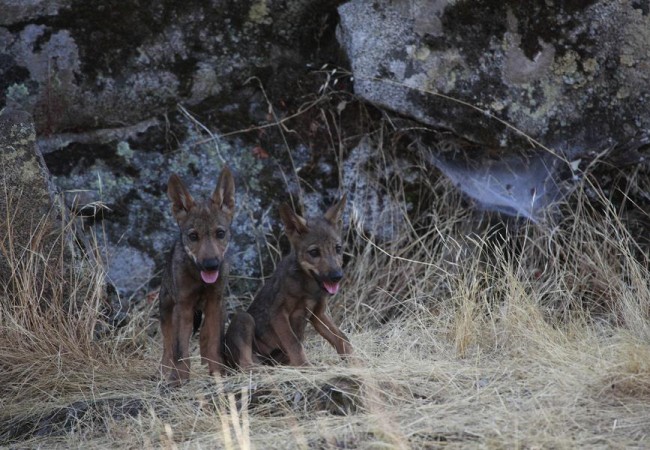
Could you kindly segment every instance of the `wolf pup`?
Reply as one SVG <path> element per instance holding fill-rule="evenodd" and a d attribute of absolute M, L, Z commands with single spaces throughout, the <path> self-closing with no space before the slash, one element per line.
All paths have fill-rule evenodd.
<path fill-rule="evenodd" d="M 296 366 L 309 365 L 302 343 L 307 319 L 343 358 L 352 354 L 353 349 L 347 337 L 336 325 L 327 312 L 327 298 L 337 293 L 343 275 L 342 266 L 341 217 L 346 201 L 345 194 L 338 202 L 329 208 L 322 218 L 311 218 L 307 220 L 296 214 L 286 203 L 281 206 L 280 215 L 291 245 L 291 253 L 281 261 L 271 277 L 257 294 L 246 313 L 239 313 L 232 320 L 225 338 L 225 351 L 230 364 L 246 369 L 261 361 Z"/>
<path fill-rule="evenodd" d="M 230 227 L 233 217 L 235 205 L 233 176 L 227 166 L 223 168 L 216 187 L 208 200 L 196 202 L 178 175 L 172 174 L 169 180 L 167 193 L 172 205 L 172 212 L 181 234 L 172 247 L 164 274 L 160 291 L 160 321 L 163 338 L 163 354 L 161 364 L 161 372 L 173 385 L 190 378 L 189 343 L 193 328 L 195 312 L 203 310 L 204 318 L 200 333 L 200 352 L 203 364 L 207 363 L 210 375 L 223 370 L 222 342 L 224 325 L 223 295 L 229 271 L 226 253 L 230 237 Z"/>

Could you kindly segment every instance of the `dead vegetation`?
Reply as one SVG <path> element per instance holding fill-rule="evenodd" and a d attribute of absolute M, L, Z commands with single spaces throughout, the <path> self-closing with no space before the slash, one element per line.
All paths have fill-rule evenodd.
<path fill-rule="evenodd" d="M 356 217 L 350 227 L 346 283 L 330 308 L 348 331 L 362 364 L 345 366 L 322 339 L 309 339 L 307 352 L 316 367 L 300 369 L 277 367 L 212 379 L 196 360 L 190 384 L 170 391 L 155 378 L 161 350 L 160 338 L 150 331 L 158 326 L 151 318 L 156 305 L 151 302 L 114 334 L 97 340 L 93 331 L 101 320 L 99 290 L 78 292 L 86 297 L 81 307 L 72 311 L 62 299 L 52 298 L 48 308 L 39 307 L 43 281 L 29 275 L 42 258 L 31 252 L 15 263 L 22 290 L 1 300 L 0 359 L 2 365 L 0 442 L 21 447 L 228 448 L 415 448 L 618 447 L 647 445 L 650 420 L 647 407 L 650 393 L 649 293 L 647 260 L 640 260 L 623 223 L 603 198 L 597 211 L 582 200 L 571 218 L 551 229 L 525 224 L 471 235 L 465 234 L 467 218 L 457 206 L 458 198 L 444 183 L 430 187 L 439 194 L 429 213 L 435 217 L 429 229 L 418 228 L 414 219 L 400 223 L 400 238 L 380 243 L 365 235 Z"/>
<path fill-rule="evenodd" d="M 384 148 L 384 158 L 376 160 L 377 186 L 403 206 L 418 198 L 416 208 L 402 211 L 394 239 L 382 240 L 365 232 L 362 208 L 352 201 L 346 253 L 346 277 L 340 293 L 331 301 L 330 310 L 352 341 L 361 363 L 345 365 L 324 340 L 312 335 L 305 347 L 313 368 L 268 367 L 212 379 L 195 352 L 190 383 L 173 390 L 160 383 L 157 370 L 162 349 L 156 317 L 157 303 L 142 300 L 125 326 L 99 337 L 95 331 L 103 325 L 100 266 L 88 274 L 83 289 L 68 289 L 80 280 L 47 277 L 49 298 L 43 299 L 42 256 L 35 252 L 1 252 L 10 262 L 21 288 L 0 298 L 0 444 L 20 448 L 326 448 L 615 448 L 648 446 L 650 427 L 650 294 L 647 251 L 637 245 L 620 214 L 588 177 L 567 202 L 562 220 L 536 225 L 514 221 L 492 223 L 475 219 L 450 184 L 424 175 L 416 193 L 393 174 L 394 152 Z M 330 134 L 333 148 L 343 148 L 345 136 Z M 426 175 L 427 167 L 413 166 Z M 10 237 L 11 225 L 2 227 Z"/>

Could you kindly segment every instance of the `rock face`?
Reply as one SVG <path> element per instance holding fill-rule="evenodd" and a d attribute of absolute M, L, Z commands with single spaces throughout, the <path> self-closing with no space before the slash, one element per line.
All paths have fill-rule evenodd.
<path fill-rule="evenodd" d="M 61 227 L 53 210 L 53 198 L 50 190 L 48 173 L 41 156 L 36 149 L 36 136 L 32 119 L 29 114 L 21 110 L 6 108 L 0 114 L 0 187 L 2 191 L 0 198 L 0 227 L 2 239 L 0 241 L 0 284 L 6 286 L 17 273 L 18 263 L 27 259 L 30 252 L 42 250 L 46 254 L 50 253 L 54 244 L 54 232 Z"/>
<path fill-rule="evenodd" d="M 187 0 L 154 0 L 145 6 L 139 0 L 0 0 L 0 106 L 20 107 L 33 115 L 40 149 L 69 206 L 83 217 L 100 242 L 108 275 L 123 298 L 156 286 L 154 279 L 177 232 L 165 193 L 170 172 L 177 172 L 196 196 L 209 194 L 223 165 L 228 164 L 235 174 L 238 200 L 231 248 L 235 292 L 245 298 L 258 287 L 256 277 L 267 275 L 281 243 L 270 236 L 278 236 L 277 207 L 283 200 L 304 203 L 307 214 L 321 211 L 346 188 L 352 202 L 345 218 L 354 217 L 372 236 L 388 239 L 410 205 L 395 205 L 374 178 L 418 184 L 406 151 L 391 159 L 391 167 L 377 168 L 377 153 L 386 152 L 385 144 L 370 131 L 375 116 L 347 94 L 351 87 L 346 71 L 323 70 L 325 61 L 341 65 L 335 34 L 337 0 Z M 547 206 L 562 195 L 565 176 L 577 177 L 595 155 L 618 155 L 620 164 L 639 162 L 649 141 L 650 115 L 645 106 L 650 98 L 649 9 L 644 2 L 604 1 L 547 2 L 416 0 L 376 1 L 354 0 L 339 7 L 338 38 L 350 61 L 355 91 L 361 98 L 410 118 L 408 139 L 414 138 L 429 161 L 483 207 L 538 220 Z M 45 196 L 33 204 L 51 204 Z M 434 131 L 420 132 L 423 123 Z"/>
<path fill-rule="evenodd" d="M 354 0 L 339 7 L 341 17 L 339 38 L 350 59 L 355 79 L 355 91 L 368 100 L 432 125 L 450 129 L 474 142 L 495 147 L 511 146 L 523 137 L 489 116 L 496 116 L 549 147 L 574 152 L 628 142 L 650 127 L 647 105 L 650 95 L 650 17 L 647 3 L 630 1 L 530 2 L 484 0 L 471 2 L 446 0 L 379 2 L 368 0 Z"/>
<path fill-rule="evenodd" d="M 105 281 L 104 274 L 94 257 L 93 249 L 88 238 L 77 227 L 77 222 L 68 213 L 58 189 L 54 183 L 37 146 L 35 128 L 31 115 L 20 109 L 8 107 L 0 111 L 0 224 L 0 300 L 18 304 L 21 308 L 38 306 L 43 308 L 62 307 L 72 311 L 83 307 L 89 297 L 99 294 L 102 301 L 102 312 L 109 321 L 116 325 L 125 319 L 126 308 L 115 295 L 115 288 Z"/>
<path fill-rule="evenodd" d="M 70 243 L 62 231 L 61 205 L 54 196 L 55 190 L 50 181 L 49 173 L 37 148 L 33 121 L 30 115 L 21 109 L 5 108 L 0 114 L 0 188 L 2 192 L 0 198 L 0 292 L 15 294 L 21 292 L 28 293 L 32 289 L 38 289 L 41 282 L 45 293 L 51 293 L 49 283 L 61 283 L 69 273 L 72 261 Z"/>
<path fill-rule="evenodd" d="M 333 23 L 337 1 L 300 1 L 156 0 L 145 5 L 136 0 L 110 0 L 96 3 L 79 0 L 0 0 L 0 108 L 5 104 L 18 105 L 34 115 L 39 145 L 58 186 L 66 193 L 67 204 L 84 217 L 102 245 L 108 275 L 124 298 L 144 288 L 164 263 L 165 254 L 176 234 L 165 192 L 170 172 L 179 172 L 196 195 L 208 195 L 223 164 L 229 164 L 236 174 L 238 193 L 238 217 L 233 225 L 239 243 L 231 248 L 238 267 L 245 276 L 264 274 L 261 253 L 275 213 L 264 198 L 271 195 L 278 203 L 297 191 L 295 177 L 285 175 L 285 160 L 263 159 L 266 150 L 273 153 L 270 143 L 258 158 L 251 150 L 256 146 L 236 139 L 210 140 L 203 130 L 241 129 L 269 119 L 268 105 L 259 88 L 263 86 L 268 96 L 291 103 L 296 74 L 304 74 L 311 56 L 326 46 L 334 46 Z M 202 112 L 201 123 L 175 112 L 178 103 Z M 304 146 L 295 146 L 294 163 L 303 164 L 312 157 Z M 227 117 L 226 124 L 213 117 Z M 288 151 L 280 145 L 281 155 Z"/>
<path fill-rule="evenodd" d="M 39 136 L 68 130 L 112 128 L 145 120 L 180 103 L 192 105 L 206 99 L 227 96 L 252 75 L 264 78 L 296 63 L 301 52 L 309 50 L 314 30 L 333 7 L 333 1 L 236 1 L 220 0 L 179 2 L 168 0 L 156 0 L 145 5 L 136 0 L 110 0 L 97 3 L 83 0 L 0 0 L 0 108 L 9 98 L 17 101 L 34 116 Z"/>
<path fill-rule="evenodd" d="M 610 147 L 626 149 L 625 162 L 642 161 L 634 151 L 645 142 L 650 128 L 650 111 L 647 107 L 650 96 L 650 17 L 647 2 L 617 1 L 544 2 L 428 0 L 380 2 L 369 0 L 353 0 L 339 7 L 340 18 L 339 39 L 350 60 L 355 80 L 355 92 L 369 101 L 437 128 L 450 130 L 483 149 L 475 153 L 433 151 L 432 162 L 453 179 L 466 192 L 482 204 L 508 212 L 534 218 L 540 209 L 557 198 L 560 189 L 555 186 L 562 170 L 570 173 L 570 162 Z"/>

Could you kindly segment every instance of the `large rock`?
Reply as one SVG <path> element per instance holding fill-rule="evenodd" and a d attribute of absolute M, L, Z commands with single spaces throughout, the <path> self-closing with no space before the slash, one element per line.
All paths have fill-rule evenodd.
<path fill-rule="evenodd" d="M 47 294 L 52 292 L 52 283 L 63 284 L 71 260 L 70 245 L 63 232 L 61 210 L 50 181 L 49 173 L 37 148 L 33 121 L 30 115 L 23 110 L 7 107 L 0 112 L 0 188 L 2 192 L 0 198 L 0 292 L 28 292 L 34 288 L 36 293 L 41 289 Z"/>
<path fill-rule="evenodd" d="M 58 189 L 54 184 L 36 143 L 36 135 L 33 120 L 30 114 L 16 107 L 6 107 L 0 111 L 0 228 L 0 296 L 25 307 L 25 302 L 37 304 L 44 308 L 55 307 L 73 308 L 82 307 L 92 296 L 99 295 L 106 318 L 116 324 L 123 321 L 127 306 L 121 304 L 113 286 L 105 282 L 102 267 L 95 258 L 95 247 L 68 213 Z"/>
<path fill-rule="evenodd" d="M 576 174 L 582 162 L 608 148 L 619 150 L 618 161 L 631 164 L 644 159 L 636 150 L 646 142 L 650 125 L 650 51 L 650 17 L 647 2 L 621 1 L 562 2 L 558 1 L 471 1 L 427 0 L 380 2 L 369 0 L 353 0 L 339 7 L 340 18 L 339 40 L 349 57 L 355 81 L 355 92 L 365 99 L 439 129 L 449 130 L 477 145 L 469 153 L 461 146 L 453 146 L 451 153 L 437 147 L 431 161 L 481 204 L 510 213 L 536 218 L 542 208 L 560 196 L 560 172 Z"/>
<path fill-rule="evenodd" d="M 137 123 L 180 103 L 192 105 L 208 98 L 225 96 L 254 74 L 265 81 L 271 75 L 300 62 L 300 53 L 312 51 L 310 44 L 322 23 L 326 11 L 333 8 L 334 1 L 246 1 L 236 2 L 220 0 L 179 2 L 167 0 L 156 0 L 145 5 L 137 0 L 111 0 L 99 2 L 80 0 L 0 0 L 0 108 L 8 97 L 17 101 L 34 115 L 39 135 L 93 128 L 108 128 Z"/>
<path fill-rule="evenodd" d="M 60 229 L 60 221 L 56 217 L 53 198 L 50 189 L 48 172 L 36 147 L 36 138 L 33 121 L 30 115 L 21 109 L 5 108 L 0 113 L 0 188 L 3 192 L 0 196 L 0 281 L 4 288 L 15 277 L 19 277 L 22 270 L 28 267 L 27 261 L 32 252 L 41 252 L 47 255 L 51 254 L 56 241 L 55 231 Z"/>
<path fill-rule="evenodd" d="M 627 142 L 650 128 L 650 113 L 647 107 L 650 96 L 650 14 L 644 2 L 620 1 L 549 2 L 424 0 L 384 2 L 354 0 L 341 6 L 340 40 L 350 59 L 355 79 L 355 91 L 370 101 L 416 118 L 428 124 L 451 129 L 457 134 L 487 145 L 505 147 L 513 144 L 517 133 L 489 116 L 494 115 L 551 148 L 559 147 L 571 151 L 604 147 L 610 142 Z"/>
<path fill-rule="evenodd" d="M 269 101 L 283 98 L 283 105 L 304 102 L 295 88 L 297 76 L 307 72 L 311 56 L 332 45 L 336 0 L 263 1 L 190 0 L 185 2 L 155 0 L 144 5 L 136 0 L 89 2 L 82 0 L 0 0 L 0 103 L 18 104 L 34 115 L 39 145 L 59 187 L 66 192 L 67 202 L 96 233 L 109 280 L 114 282 L 123 298 L 148 288 L 149 282 L 165 262 L 165 254 L 177 233 L 165 193 L 167 179 L 172 171 L 179 172 L 196 195 L 209 193 L 224 162 L 232 167 L 237 177 L 238 215 L 233 226 L 238 241 L 230 248 L 244 277 L 263 274 L 265 236 L 273 226 L 276 211 L 268 206 L 267 198 L 288 199 L 287 189 L 297 191 L 295 178 L 281 172 L 276 161 L 253 155 L 255 145 L 237 140 L 209 140 L 207 133 L 246 128 L 269 120 Z M 180 103 L 199 116 L 196 121 L 176 112 Z M 302 146 L 293 157 L 296 164 L 310 157 Z M 258 288 L 252 281 L 237 292 Z M 271 146 L 257 142 L 273 154 Z"/>

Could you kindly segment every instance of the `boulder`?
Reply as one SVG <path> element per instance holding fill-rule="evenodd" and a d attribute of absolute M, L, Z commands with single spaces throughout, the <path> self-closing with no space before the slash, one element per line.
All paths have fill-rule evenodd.
<path fill-rule="evenodd" d="M 44 307 L 54 304 L 61 306 L 84 300 L 82 293 L 77 299 L 73 294 L 94 289 L 94 274 L 102 274 L 93 270 L 82 255 L 74 237 L 73 225 L 66 213 L 56 189 L 51 180 L 49 172 L 37 147 L 33 120 L 29 113 L 14 107 L 6 107 L 0 113 L 0 230 L 0 293 L 11 302 L 27 307 L 27 303 Z M 70 280 L 80 280 L 71 284 Z"/>
<path fill-rule="evenodd" d="M 109 0 L 98 3 L 81 0 L 0 0 L 0 104 L 19 105 L 34 116 L 39 146 L 59 188 L 65 193 L 66 202 L 96 234 L 107 275 L 123 299 L 143 291 L 165 262 L 165 254 L 177 233 L 165 194 L 166 182 L 172 170 L 182 175 L 196 195 L 207 194 L 223 164 L 229 164 L 237 176 L 239 214 L 233 226 L 238 239 L 231 251 L 245 277 L 264 273 L 260 251 L 271 228 L 276 211 L 269 209 L 265 197 L 288 199 L 287 187 L 296 192 L 296 180 L 278 170 L 277 163 L 254 155 L 254 144 L 235 139 L 214 141 L 201 133 L 247 128 L 254 124 L 269 121 L 269 99 L 282 98 L 285 104 L 304 102 L 291 87 L 308 70 L 312 55 L 336 44 L 333 35 L 336 0 L 258 1 L 191 0 L 186 2 L 155 0 L 145 6 L 137 0 Z M 308 158 L 304 147 L 296 149 L 295 162 Z"/>
<path fill-rule="evenodd" d="M 0 197 L 0 285 L 5 289 L 10 286 L 19 287 L 26 270 L 30 268 L 31 255 L 41 254 L 54 260 L 61 252 L 61 242 L 57 237 L 61 229 L 61 220 L 57 218 L 57 210 L 48 171 L 36 146 L 36 136 L 32 117 L 22 109 L 6 108 L 0 112 L 0 188 L 2 193 Z"/>
<path fill-rule="evenodd" d="M 628 142 L 650 127 L 650 113 L 646 107 L 650 96 L 650 18 L 648 7 L 641 2 L 616 1 L 550 2 L 424 0 L 385 2 L 354 0 L 339 7 L 341 17 L 339 38 L 350 59 L 357 93 L 369 101 L 415 118 L 427 124 L 452 130 L 458 135 L 487 146 L 507 147 L 529 136 L 550 148 L 563 149 L 571 154 L 587 149 L 599 149 L 611 144 Z"/>
<path fill-rule="evenodd" d="M 561 181 L 578 173 L 589 161 L 606 154 L 621 164 L 639 163 L 645 159 L 641 148 L 647 144 L 650 127 L 650 51 L 650 17 L 647 3 L 631 1 L 533 2 L 481 0 L 477 1 L 426 0 L 381 2 L 370 0 L 353 0 L 339 7 L 340 21 L 338 39 L 349 58 L 357 94 L 366 100 L 439 130 L 450 130 L 470 143 L 450 146 L 431 145 L 431 161 L 482 206 L 534 219 L 562 194 Z"/>
<path fill-rule="evenodd" d="M 23 110 L 11 106 L 0 111 L 0 245 L 0 294 L 10 302 L 32 307 L 37 305 L 43 308 L 53 307 L 76 308 L 87 302 L 89 297 L 97 294 L 103 303 L 102 311 L 113 325 L 123 321 L 127 306 L 121 304 L 113 286 L 105 282 L 103 270 L 96 259 L 93 244 L 77 226 L 75 220 L 70 216 L 52 179 L 36 144 L 36 135 L 32 116 Z"/>
<path fill-rule="evenodd" d="M 0 0 L 0 108 L 9 99 L 16 100 L 34 116 L 38 133 L 44 137 L 62 132 L 134 125 L 179 104 L 194 105 L 208 98 L 225 98 L 253 75 L 265 80 L 302 61 L 299 54 L 312 52 L 313 37 L 335 4 L 332 0 L 310 1 L 262 1 L 191 0 L 183 2 L 156 0 L 145 5 L 137 0 L 111 0 L 99 2 L 80 0 Z"/>

